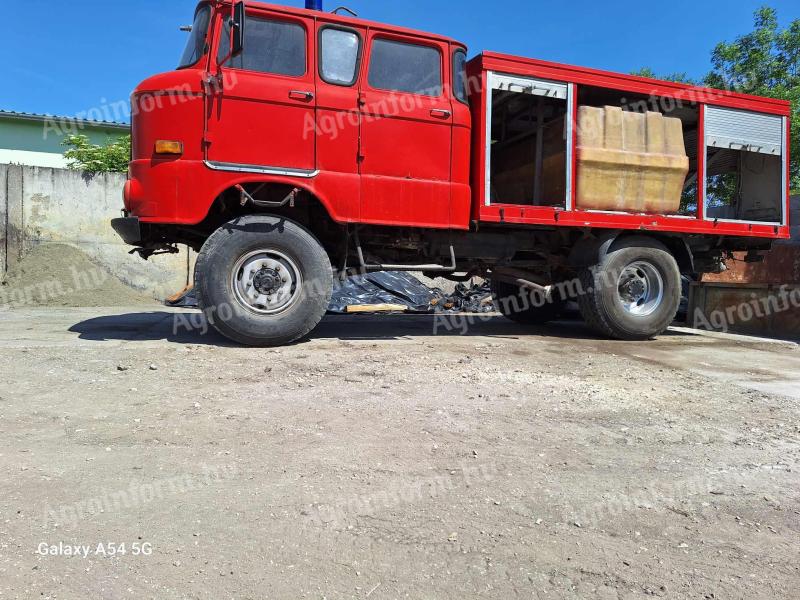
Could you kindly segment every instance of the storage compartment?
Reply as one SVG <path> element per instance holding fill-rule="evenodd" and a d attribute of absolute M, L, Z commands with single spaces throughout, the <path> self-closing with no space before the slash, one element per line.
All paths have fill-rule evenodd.
<path fill-rule="evenodd" d="M 489 130 L 489 178 L 488 193 L 491 203 L 565 207 L 567 194 L 567 150 L 568 146 L 567 99 L 567 85 L 558 83 L 492 74 L 491 116 Z"/>
<path fill-rule="evenodd" d="M 698 217 L 698 198 L 703 198 L 705 219 L 783 224 L 785 220 L 787 166 L 785 144 L 787 123 L 782 116 L 698 104 L 691 99 L 622 92 L 611 88 L 582 85 L 572 88 L 567 83 L 492 72 L 488 73 L 489 102 L 486 126 L 487 148 L 485 203 L 552 207 L 638 214 Z M 699 135 L 701 108 L 704 112 L 705 161 L 699 160 L 704 144 Z M 568 117 L 577 103 L 577 123 Z M 706 170 L 697 173 L 702 162 Z"/>
<path fill-rule="evenodd" d="M 754 222 L 783 223 L 785 202 L 784 121 L 782 117 L 751 112 L 717 107 L 706 107 L 706 138 L 707 154 L 705 187 L 706 215 L 708 219 L 735 220 Z"/>

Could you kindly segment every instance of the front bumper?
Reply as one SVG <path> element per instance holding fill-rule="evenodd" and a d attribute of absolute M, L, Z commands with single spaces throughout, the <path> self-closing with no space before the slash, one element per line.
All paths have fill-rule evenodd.
<path fill-rule="evenodd" d="M 143 233 L 142 226 L 138 217 L 129 216 L 112 219 L 111 225 L 114 230 L 122 239 L 126 244 L 134 246 L 142 245 L 143 239 Z"/>

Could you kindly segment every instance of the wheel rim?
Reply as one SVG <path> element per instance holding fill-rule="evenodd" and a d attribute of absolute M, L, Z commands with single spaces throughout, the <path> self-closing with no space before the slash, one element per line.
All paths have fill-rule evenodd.
<path fill-rule="evenodd" d="M 231 283 L 235 298 L 244 308 L 260 314 L 273 315 L 286 311 L 295 303 L 300 295 L 303 282 L 301 272 L 293 260 L 281 252 L 263 249 L 252 252 L 240 258 L 232 271 Z"/>
<path fill-rule="evenodd" d="M 663 278 L 656 267 L 646 261 L 636 261 L 624 268 L 618 280 L 617 289 L 619 299 L 625 311 L 632 315 L 639 316 L 648 316 L 657 310 L 663 301 L 664 293 Z"/>

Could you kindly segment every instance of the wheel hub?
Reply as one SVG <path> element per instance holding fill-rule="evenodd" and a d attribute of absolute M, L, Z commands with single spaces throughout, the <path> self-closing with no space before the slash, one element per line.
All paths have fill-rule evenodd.
<path fill-rule="evenodd" d="M 277 269 L 263 267 L 253 276 L 253 285 L 258 292 L 262 294 L 272 294 L 282 285 L 283 281 L 281 276 Z"/>
<path fill-rule="evenodd" d="M 646 296 L 647 290 L 647 284 L 645 280 L 637 278 L 629 280 L 624 286 L 625 288 L 625 295 L 632 301 L 636 302 Z"/>
<path fill-rule="evenodd" d="M 231 285 L 236 299 L 244 308 L 260 314 L 273 315 L 285 311 L 300 298 L 303 282 L 300 269 L 290 257 L 281 252 L 266 249 L 252 252 L 240 258 L 232 270 Z"/>
<path fill-rule="evenodd" d="M 661 304 L 664 296 L 664 285 L 662 277 L 658 269 L 651 263 L 644 261 L 637 261 L 627 266 L 620 274 L 617 287 L 618 297 L 625 311 L 635 316 L 648 316 L 657 310 Z"/>

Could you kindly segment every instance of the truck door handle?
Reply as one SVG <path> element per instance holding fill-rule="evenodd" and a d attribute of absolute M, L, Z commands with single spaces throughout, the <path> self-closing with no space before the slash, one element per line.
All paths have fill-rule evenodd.
<path fill-rule="evenodd" d="M 313 99 L 315 95 L 311 92 L 307 91 L 295 90 L 289 91 L 289 97 L 293 99 L 304 100 L 309 101 Z"/>
<path fill-rule="evenodd" d="M 436 117 L 440 117 L 444 119 L 450 118 L 452 114 L 450 111 L 442 109 L 433 109 L 430 111 L 430 115 Z"/>

